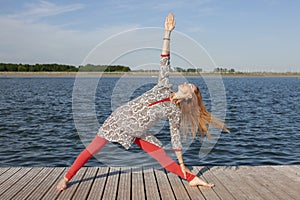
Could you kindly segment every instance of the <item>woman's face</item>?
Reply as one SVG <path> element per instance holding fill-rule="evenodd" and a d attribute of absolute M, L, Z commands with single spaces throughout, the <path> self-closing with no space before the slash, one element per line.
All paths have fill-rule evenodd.
<path fill-rule="evenodd" d="M 188 98 L 192 98 L 193 93 L 196 91 L 196 86 L 192 84 L 182 83 L 184 84 L 179 85 L 178 87 L 178 91 L 179 92 L 175 93 L 175 97 L 178 99 Z"/>

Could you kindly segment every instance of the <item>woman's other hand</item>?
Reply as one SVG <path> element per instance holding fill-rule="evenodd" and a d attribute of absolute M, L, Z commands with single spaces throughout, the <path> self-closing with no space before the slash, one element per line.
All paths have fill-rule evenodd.
<path fill-rule="evenodd" d="M 193 173 L 182 163 L 181 162 L 180 167 L 181 169 L 185 179 L 186 179 L 186 174 L 187 172 L 191 174 Z"/>

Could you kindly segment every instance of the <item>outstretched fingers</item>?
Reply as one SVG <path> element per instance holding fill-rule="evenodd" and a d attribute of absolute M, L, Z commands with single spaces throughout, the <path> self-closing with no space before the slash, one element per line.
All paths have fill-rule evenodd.
<path fill-rule="evenodd" d="M 165 24 L 165 29 L 169 31 L 172 31 L 175 27 L 176 22 L 174 18 L 174 14 L 172 13 L 171 13 L 166 17 Z"/>

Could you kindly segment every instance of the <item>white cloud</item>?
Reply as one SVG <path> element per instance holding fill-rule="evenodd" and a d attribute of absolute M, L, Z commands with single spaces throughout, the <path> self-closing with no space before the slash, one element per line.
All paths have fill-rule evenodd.
<path fill-rule="evenodd" d="M 8 18 L 6 17 L 0 16 L 0 26 L 5 27 L 0 33 L 0 62 L 10 62 L 33 63 L 55 63 L 53 62 L 80 65 L 84 58 L 95 45 L 104 40 L 111 35 L 130 28 L 125 26 L 121 27 L 114 27 L 99 29 L 95 31 L 88 32 L 69 30 L 62 27 L 39 23 L 29 23 L 21 20 Z"/>
<path fill-rule="evenodd" d="M 290 70 L 299 71 L 297 68 L 299 61 L 297 54 L 299 47 L 296 42 L 291 43 L 290 40 L 283 40 L 278 48 L 272 48 L 272 41 L 263 43 L 258 41 L 250 43 L 240 37 L 224 39 L 224 36 L 209 31 L 209 27 L 204 23 L 200 26 L 192 23 L 204 15 L 218 14 L 218 9 L 212 8 L 208 1 L 197 2 L 192 7 L 185 5 L 189 3 L 195 3 L 190 0 L 184 4 L 180 1 L 171 2 L 167 1 L 163 4 L 154 2 L 138 3 L 134 5 L 132 12 L 122 12 L 126 6 L 130 5 L 120 1 L 119 5 L 114 2 L 103 2 L 97 5 L 100 9 L 106 8 L 103 12 L 101 16 L 108 16 L 101 21 L 91 21 L 86 27 L 93 26 L 88 30 L 74 30 L 69 27 L 79 27 L 65 23 L 75 23 L 83 25 L 89 20 L 90 16 L 97 17 L 96 13 L 91 14 L 88 12 L 85 19 L 77 18 L 79 12 L 86 13 L 88 6 L 81 4 L 56 4 L 46 1 L 39 1 L 35 4 L 26 4 L 18 14 L 14 13 L 0 15 L 0 62 L 27 63 L 62 63 L 76 65 L 80 65 L 92 49 L 98 44 L 114 34 L 142 26 L 140 25 L 129 23 L 136 20 L 132 18 L 134 12 L 142 12 L 135 15 L 139 17 L 138 21 L 147 25 L 149 17 L 147 12 L 141 8 L 143 5 L 148 10 L 158 10 L 158 16 L 151 16 L 151 23 L 160 24 L 163 19 L 162 11 L 157 8 L 169 10 L 179 9 L 178 15 L 174 10 L 175 15 L 178 16 L 178 25 L 175 31 L 181 31 L 192 35 L 202 41 L 204 37 L 207 46 L 214 53 L 212 54 L 217 63 L 223 66 L 232 66 L 237 69 L 240 66 L 269 66 L 279 70 L 283 66 L 294 66 Z M 97 61 L 105 61 L 105 53 L 110 54 L 115 53 L 128 43 L 130 44 L 139 42 L 136 46 L 144 47 L 145 43 L 144 41 L 138 41 L 136 37 L 132 39 L 127 39 L 113 46 L 109 45 L 105 47 L 105 52 L 98 56 Z M 172 50 L 177 50 L 182 56 L 187 51 L 191 56 L 191 48 L 185 48 L 187 44 L 182 44 L 178 38 L 174 38 L 172 46 Z M 160 48 L 161 42 L 160 36 L 154 37 L 154 35 L 145 35 L 145 42 L 158 43 L 155 47 Z M 128 61 L 141 59 L 134 54 L 130 54 L 133 58 L 127 55 Z M 201 58 L 194 61 L 203 64 L 203 58 L 199 56 L 195 56 L 190 60 Z M 190 12 L 188 15 L 183 15 L 183 12 L 189 8 Z M 155 51 L 153 57 L 153 63 L 157 61 L 156 53 Z M 176 57 L 172 56 L 172 64 L 176 64 Z M 244 51 L 246 45 L 248 52 Z M 125 58 L 121 57 L 125 64 Z M 117 11 L 113 6 L 117 6 Z M 111 12 L 108 8 L 113 8 Z M 118 16 L 122 16 L 119 21 Z M 145 55 L 149 58 L 149 53 Z M 136 66 L 142 66 L 137 63 Z M 233 54 L 238 56 L 232 57 Z M 284 71 L 285 67 L 280 70 Z M 114 18 L 110 20 L 110 16 Z M 237 49 L 233 49 L 236 45 Z M 180 50 L 184 50 L 183 54 Z"/>
<path fill-rule="evenodd" d="M 34 63 L 62 63 L 76 65 L 80 65 L 89 51 L 95 47 L 100 42 L 104 40 L 111 35 L 127 29 L 135 27 L 135 25 L 126 25 L 115 27 L 114 26 L 97 29 L 93 31 L 79 31 L 68 29 L 62 25 L 54 25 L 48 24 L 39 19 L 43 17 L 57 15 L 68 12 L 74 11 L 83 7 L 81 4 L 63 5 L 59 6 L 45 1 L 41 1 L 37 4 L 26 5 L 26 9 L 16 14 L 0 15 L 0 25 L 1 29 L 0 36 L 0 62 L 25 63 L 33 64 Z"/>
<path fill-rule="evenodd" d="M 83 4 L 77 4 L 63 5 L 59 5 L 46 1 L 39 1 L 36 3 L 29 3 L 25 4 L 25 10 L 22 11 L 11 15 L 9 16 L 12 18 L 24 19 L 35 20 L 45 17 L 53 16 L 61 14 L 78 10 L 82 9 L 86 6 Z"/>

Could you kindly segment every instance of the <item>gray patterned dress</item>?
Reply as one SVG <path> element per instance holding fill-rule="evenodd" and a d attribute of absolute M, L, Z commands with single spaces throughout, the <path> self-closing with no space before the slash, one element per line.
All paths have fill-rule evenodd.
<path fill-rule="evenodd" d="M 159 76 L 158 84 L 142 95 L 138 97 L 118 108 L 108 117 L 100 128 L 99 127 L 98 135 L 112 142 L 118 142 L 127 149 L 131 146 L 135 138 L 140 138 L 157 146 L 162 147 L 162 144 L 155 136 L 147 134 L 147 130 L 156 123 L 161 120 L 169 120 L 171 137 L 171 142 L 173 150 L 179 150 L 182 148 L 180 134 L 180 126 L 181 114 L 179 109 L 173 103 L 169 102 L 158 103 L 152 106 L 148 106 L 149 104 L 168 97 L 172 91 L 172 87 L 169 83 L 169 69 L 170 57 L 161 57 L 160 64 L 161 64 Z"/>

